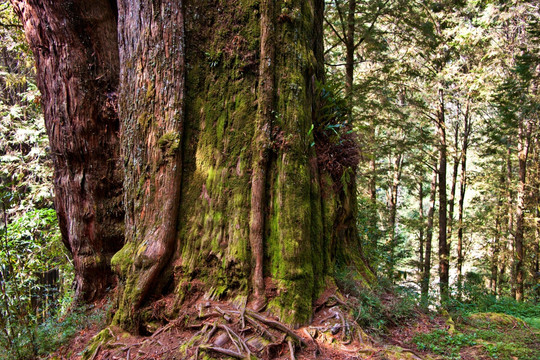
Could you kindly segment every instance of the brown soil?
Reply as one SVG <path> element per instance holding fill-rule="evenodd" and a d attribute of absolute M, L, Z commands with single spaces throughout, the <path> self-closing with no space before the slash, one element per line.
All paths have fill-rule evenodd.
<path fill-rule="evenodd" d="M 109 327 L 102 331 L 107 333 L 106 340 L 92 343 L 92 339 L 101 330 L 96 327 L 82 331 L 67 345 L 61 348 L 53 355 L 52 359 L 82 359 L 85 351 L 87 359 L 95 360 L 116 359 L 226 359 L 237 358 L 246 359 L 249 354 L 259 359 L 326 359 L 330 360 L 363 359 L 418 359 L 420 355 L 406 346 L 408 335 L 396 332 L 393 336 L 404 339 L 393 343 L 398 345 L 401 343 L 405 349 L 378 343 L 359 328 L 348 313 L 355 300 L 342 297 L 333 289 L 329 289 L 316 301 L 314 318 L 311 325 L 292 330 L 265 312 L 257 313 L 228 303 L 197 298 L 188 299 L 183 311 L 172 321 L 148 325 L 145 330 L 152 335 L 144 336 L 128 334 L 117 328 Z M 164 298 L 153 307 L 157 318 L 173 305 L 169 298 Z"/>

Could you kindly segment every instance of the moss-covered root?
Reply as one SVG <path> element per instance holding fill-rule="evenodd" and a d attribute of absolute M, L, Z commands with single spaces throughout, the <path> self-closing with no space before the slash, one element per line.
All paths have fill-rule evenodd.
<path fill-rule="evenodd" d="M 116 328 L 112 327 L 107 327 L 94 336 L 85 349 L 82 353 L 82 360 L 87 360 L 94 359 L 101 350 L 105 349 L 109 349 L 115 347 L 111 344 L 114 342 L 120 337 L 122 337 L 122 331 Z"/>
<path fill-rule="evenodd" d="M 455 333 L 455 325 L 454 321 L 451 316 L 445 308 L 441 309 L 441 315 L 446 318 L 446 324 L 448 327 L 448 332 L 451 336 L 452 335 Z"/>

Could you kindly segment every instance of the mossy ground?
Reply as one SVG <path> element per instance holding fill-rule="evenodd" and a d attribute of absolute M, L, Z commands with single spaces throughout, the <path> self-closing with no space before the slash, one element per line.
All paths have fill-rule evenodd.
<path fill-rule="evenodd" d="M 435 358 L 452 360 L 457 359 L 506 359 L 510 360 L 519 359 L 540 359 L 540 328 L 532 326 L 523 320 L 510 315 L 498 313 L 478 313 L 454 318 L 455 328 L 453 334 L 448 327 L 447 319 L 434 317 L 423 324 L 432 324 L 427 327 L 417 326 L 416 331 L 408 331 L 408 340 L 404 340 L 405 345 L 415 349 L 422 354 L 431 356 Z"/>

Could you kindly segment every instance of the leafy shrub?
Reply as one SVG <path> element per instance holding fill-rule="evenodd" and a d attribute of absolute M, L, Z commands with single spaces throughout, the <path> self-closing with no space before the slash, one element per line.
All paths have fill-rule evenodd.
<path fill-rule="evenodd" d="M 384 333 L 390 326 L 398 326 L 414 316 L 416 312 L 418 300 L 416 294 L 409 289 L 402 287 L 392 285 L 387 279 L 379 279 L 379 285 L 373 288 L 369 288 L 362 286 L 355 282 L 352 274 L 348 272 L 343 272 L 336 276 L 338 284 L 342 291 L 352 295 L 358 299 L 358 306 L 354 314 L 357 323 L 365 330 L 376 334 Z"/>

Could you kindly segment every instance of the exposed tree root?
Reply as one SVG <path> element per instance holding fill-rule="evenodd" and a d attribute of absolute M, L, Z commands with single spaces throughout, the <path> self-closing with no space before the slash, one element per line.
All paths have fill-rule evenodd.
<path fill-rule="evenodd" d="M 223 354 L 232 357 L 239 359 L 247 359 L 245 358 L 247 357 L 240 353 L 224 348 L 213 346 L 206 345 L 202 345 L 197 348 L 200 350 L 207 351 L 211 351 Z"/>
<path fill-rule="evenodd" d="M 389 354 L 407 354 L 407 358 L 420 358 L 419 354 L 402 346 L 396 349 L 386 348 L 377 345 L 360 327 L 354 320 L 351 311 L 354 307 L 336 296 L 331 296 L 322 304 L 317 306 L 316 319 L 313 325 L 294 330 L 283 323 L 266 315 L 252 311 L 243 304 L 238 309 L 229 303 L 208 302 L 190 307 L 174 320 L 156 330 L 151 336 L 143 337 L 124 338 L 124 333 L 114 334 L 112 329 L 102 331 L 101 338 L 95 340 L 91 353 L 92 360 L 115 359 L 150 359 L 176 357 L 193 360 L 210 357 L 217 359 L 230 358 L 247 360 L 262 359 L 314 359 L 337 358 L 341 359 L 378 358 L 382 353 Z"/>

